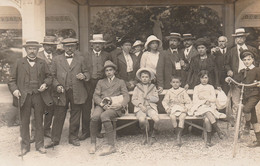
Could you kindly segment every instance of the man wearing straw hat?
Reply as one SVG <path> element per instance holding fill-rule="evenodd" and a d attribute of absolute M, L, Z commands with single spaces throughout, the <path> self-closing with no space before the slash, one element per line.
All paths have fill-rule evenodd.
<path fill-rule="evenodd" d="M 255 55 L 257 55 L 257 49 L 248 45 L 245 44 L 246 38 L 249 34 L 250 33 L 246 33 L 244 28 L 239 28 L 235 30 L 235 34 L 232 34 L 233 37 L 235 37 L 235 41 L 236 45 L 232 48 L 231 48 L 229 56 L 230 56 L 230 61 L 228 62 L 230 67 L 230 70 L 228 70 L 227 75 L 231 77 L 236 78 L 238 74 L 241 70 L 246 68 L 243 62 L 240 57 L 240 53 L 244 50 L 249 50 L 255 53 Z M 233 117 L 231 119 L 231 125 L 235 124 L 234 123 L 234 120 L 236 116 L 236 114 L 238 107 L 240 96 L 240 91 L 239 87 L 232 85 L 231 84 L 230 90 L 231 91 L 229 91 L 232 98 L 233 107 L 232 109 L 233 113 Z M 245 126 L 245 133 L 248 133 L 250 128 L 250 126 Z M 255 65 L 258 66 L 258 62 L 256 61 L 255 61 Z M 256 56 L 256 60 L 258 59 L 258 56 Z"/>
<path fill-rule="evenodd" d="M 82 110 L 82 134 L 83 135 L 79 136 L 79 140 L 84 140 L 88 137 L 90 136 L 89 125 L 90 127 L 90 118 L 91 110 L 93 106 L 92 101 L 94 91 L 96 87 L 97 81 L 105 77 L 104 76 L 103 67 L 105 62 L 110 59 L 110 57 L 108 53 L 104 51 L 103 52 L 103 47 L 106 42 L 103 38 L 103 34 L 93 34 L 93 39 L 91 40 L 90 41 L 92 48 L 93 49 L 88 52 L 86 59 L 87 66 L 90 73 L 90 80 L 86 83 L 86 87 L 88 92 L 88 96 L 87 101 L 86 101 L 84 110 Z"/>
<path fill-rule="evenodd" d="M 21 157 L 30 151 L 30 141 L 29 130 L 30 118 L 32 107 L 35 111 L 35 128 L 36 126 L 35 135 L 35 144 L 36 150 L 42 154 L 46 153 L 46 150 L 43 148 L 44 144 L 43 118 L 44 108 L 44 104 L 49 106 L 53 103 L 52 99 L 46 89 L 52 85 L 52 79 L 50 71 L 48 66 L 45 61 L 41 59 L 36 57 L 39 49 L 42 46 L 36 41 L 28 40 L 24 46 L 27 56 L 21 59 L 17 60 L 13 68 L 11 73 L 10 78 L 8 85 L 11 92 L 14 96 L 14 105 L 20 107 L 21 121 L 21 129 L 20 133 L 22 138 L 21 148 L 23 149 L 20 155 Z"/>

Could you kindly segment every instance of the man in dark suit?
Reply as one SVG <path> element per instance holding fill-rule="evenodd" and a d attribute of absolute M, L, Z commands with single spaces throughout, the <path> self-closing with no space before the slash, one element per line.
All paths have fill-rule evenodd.
<path fill-rule="evenodd" d="M 36 41 L 27 41 L 25 45 L 23 45 L 27 54 L 27 56 L 17 61 L 12 69 L 8 85 L 11 92 L 14 96 L 14 106 L 20 106 L 21 122 L 21 128 L 20 132 L 22 140 L 21 147 L 23 148 L 21 156 L 25 155 L 26 153 L 30 151 L 30 141 L 29 130 L 30 118 L 32 107 L 35 111 L 35 144 L 36 150 L 43 154 L 47 151 L 43 148 L 44 144 L 43 119 L 44 107 L 44 103 L 49 106 L 53 104 L 53 101 L 46 89 L 51 86 L 52 82 L 51 74 L 47 65 L 45 61 L 38 58 L 36 56 L 41 45 Z"/>
<path fill-rule="evenodd" d="M 227 94 L 229 90 L 229 87 L 225 80 L 225 79 L 227 76 L 227 71 L 231 70 L 230 69 L 230 67 L 228 63 L 229 61 L 230 56 L 228 56 L 230 50 L 231 49 L 227 48 L 227 44 L 228 40 L 227 37 L 223 36 L 220 36 L 218 39 L 218 47 L 212 49 L 212 54 L 213 54 L 215 58 L 215 62 L 217 67 L 218 73 L 218 75 L 220 86 L 225 93 Z"/>
<path fill-rule="evenodd" d="M 138 59 L 134 54 L 130 53 L 131 48 L 132 46 L 132 42 L 129 38 L 125 37 L 123 37 L 119 44 L 121 45 L 122 51 L 118 54 L 115 57 L 114 55 L 112 60 L 117 67 L 117 77 L 124 80 L 126 84 L 128 90 L 133 90 L 137 82 L 135 78 L 135 75 L 139 67 L 138 60 Z"/>
<path fill-rule="evenodd" d="M 240 52 L 242 52 L 244 50 L 249 50 L 256 54 L 256 60 L 259 59 L 257 53 L 257 49 L 248 45 L 245 44 L 246 38 L 249 34 L 250 33 L 246 33 L 244 28 L 239 28 L 235 30 L 235 34 L 233 34 L 231 35 L 235 37 L 235 41 L 236 45 L 232 48 L 231 49 L 228 56 L 230 56 L 228 64 L 229 64 L 230 68 L 227 73 L 228 76 L 236 78 L 238 74 L 241 70 L 246 68 L 243 62 L 240 57 Z M 231 124 L 233 124 L 236 117 L 236 115 L 240 98 L 240 91 L 239 87 L 235 86 L 231 84 L 230 91 L 229 91 L 232 98 L 232 102 L 233 104 L 232 108 L 233 114 L 233 120 L 231 120 Z M 258 66 L 259 62 L 255 61 L 255 66 Z M 247 129 L 251 127 L 250 126 L 246 126 L 246 130 L 249 130 Z"/>
<path fill-rule="evenodd" d="M 50 148 L 59 144 L 64 123 L 67 111 L 69 103 L 71 108 L 70 114 L 69 135 L 69 143 L 75 146 L 80 146 L 78 136 L 80 124 L 80 118 L 81 112 L 84 108 L 84 104 L 87 98 L 87 91 L 85 87 L 85 82 L 89 80 L 90 76 L 86 65 L 83 57 L 76 51 L 78 42 L 78 40 L 73 38 L 68 38 L 61 41 L 64 47 L 65 53 L 61 55 L 54 57 L 52 64 L 51 71 L 53 78 L 53 86 L 56 90 L 53 97 L 55 104 L 54 117 L 51 137 L 52 141 L 49 145 L 46 145 L 46 148 Z"/>
<path fill-rule="evenodd" d="M 182 40 L 185 48 L 182 50 L 180 54 L 181 58 L 182 72 L 181 76 L 182 80 L 182 85 L 186 85 L 187 83 L 187 79 L 189 71 L 189 66 L 192 58 L 198 55 L 198 51 L 197 50 L 193 45 L 195 38 L 192 34 L 188 33 L 189 34 L 183 34 Z"/>
<path fill-rule="evenodd" d="M 157 72 L 157 79 L 158 87 L 160 91 L 163 89 L 169 89 L 173 86 L 170 85 L 171 79 L 171 78 L 173 75 L 177 76 L 181 76 L 181 71 L 180 54 L 179 56 L 180 51 L 178 47 L 179 47 L 181 36 L 179 33 L 170 33 L 170 36 L 168 36 L 165 38 L 169 40 L 169 49 L 165 50 L 163 53 L 163 58 L 159 58 L 159 59 L 156 72 Z"/>
<path fill-rule="evenodd" d="M 82 110 L 82 134 L 79 138 L 79 140 L 84 140 L 88 137 L 90 136 L 90 128 L 89 130 L 90 122 L 90 117 L 91 111 L 93 104 L 92 105 L 93 94 L 96 87 L 97 81 L 105 77 L 104 76 L 103 67 L 105 62 L 111 58 L 107 52 L 103 51 L 103 47 L 106 42 L 103 38 L 103 34 L 94 34 L 93 36 L 93 40 L 90 40 L 93 50 L 89 51 L 86 57 L 86 62 L 91 77 L 89 81 L 86 82 L 86 87 L 88 92 L 88 96 L 87 101 L 86 101 L 84 110 Z"/>
<path fill-rule="evenodd" d="M 96 106 L 93 112 L 91 119 L 90 127 L 91 137 L 91 147 L 89 151 L 90 154 L 94 154 L 96 150 L 96 139 L 98 131 L 98 123 L 101 121 L 104 126 L 106 134 L 108 145 L 99 155 L 107 155 L 116 152 L 114 140 L 113 126 L 111 120 L 117 117 L 121 117 L 125 108 L 130 100 L 128 92 L 126 86 L 125 81 L 115 77 L 115 73 L 117 68 L 115 64 L 110 61 L 106 61 L 104 66 L 104 70 L 107 78 L 98 81 L 93 97 Z"/>

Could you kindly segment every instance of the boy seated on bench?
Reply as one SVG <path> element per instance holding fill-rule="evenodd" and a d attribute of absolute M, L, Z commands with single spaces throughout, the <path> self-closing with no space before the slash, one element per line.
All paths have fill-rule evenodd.
<path fill-rule="evenodd" d="M 132 101 L 133 105 L 135 106 L 134 108 L 134 112 L 139 122 L 140 127 L 143 132 L 144 138 L 142 144 L 146 144 L 147 143 L 152 144 L 156 141 L 155 137 L 155 133 L 158 129 L 159 118 L 158 114 L 157 105 L 156 103 L 159 101 L 158 92 L 155 85 L 150 82 L 155 78 L 155 76 L 152 70 L 148 68 L 142 68 L 137 71 L 136 76 L 140 82 L 136 86 L 133 92 Z M 147 116 L 151 118 L 154 122 L 154 124 L 152 132 L 150 142 L 148 139 L 149 123 L 147 119 Z"/>
<path fill-rule="evenodd" d="M 181 138 L 183 129 L 184 127 L 184 123 L 188 109 L 190 109 L 192 101 L 191 100 L 185 89 L 180 87 L 181 83 L 181 79 L 180 77 L 172 76 L 170 84 L 171 84 L 172 88 L 167 91 L 164 98 L 162 102 L 162 104 L 166 111 L 168 115 L 169 115 L 175 131 L 177 134 L 177 142 L 178 146 L 181 146 L 182 144 Z M 177 124 L 177 116 L 179 119 L 179 124 Z"/>
<path fill-rule="evenodd" d="M 94 154 L 96 150 L 96 139 L 98 132 L 100 120 L 103 124 L 105 129 L 106 136 L 108 141 L 108 146 L 104 148 L 100 154 L 101 156 L 110 154 L 115 152 L 116 150 L 115 148 L 113 126 L 111 120 L 117 117 L 121 117 L 124 112 L 124 109 L 127 105 L 130 99 L 124 80 L 115 77 L 115 73 L 117 68 L 118 67 L 109 60 L 105 62 L 104 67 L 106 78 L 98 81 L 93 97 L 94 102 L 97 106 L 95 107 L 91 117 L 90 127 L 91 145 L 89 152 L 90 154 Z"/>

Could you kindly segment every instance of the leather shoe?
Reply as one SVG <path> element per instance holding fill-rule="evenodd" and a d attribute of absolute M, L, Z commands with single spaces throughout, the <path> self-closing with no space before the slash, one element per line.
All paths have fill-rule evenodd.
<path fill-rule="evenodd" d="M 90 149 L 89 150 L 89 154 L 95 154 L 96 150 L 96 144 L 95 143 L 91 143 Z"/>
<path fill-rule="evenodd" d="M 97 136 L 97 138 L 104 138 L 104 134 L 102 133 L 98 133 Z"/>
<path fill-rule="evenodd" d="M 80 142 L 77 140 L 69 140 L 69 144 L 72 144 L 74 146 L 80 146 Z"/>
<path fill-rule="evenodd" d="M 102 156 L 108 155 L 116 152 L 116 150 L 114 146 L 108 145 L 110 146 L 105 147 L 99 155 Z"/>
<path fill-rule="evenodd" d="M 54 148 L 52 147 L 56 146 L 60 144 L 57 142 L 52 142 L 44 147 L 46 148 L 44 149 Z"/>
<path fill-rule="evenodd" d="M 30 150 L 29 149 L 25 150 L 27 149 L 23 149 L 22 152 L 17 156 L 21 157 L 27 154 Z"/>
<path fill-rule="evenodd" d="M 35 136 L 31 136 L 30 139 L 30 143 L 34 143 L 35 141 Z"/>
<path fill-rule="evenodd" d="M 39 148 L 35 150 L 42 154 L 46 154 L 46 150 L 42 147 Z"/>
<path fill-rule="evenodd" d="M 86 133 L 82 134 L 80 137 L 79 135 L 79 140 L 84 140 L 88 138 L 89 136 L 90 138 L 90 135 Z"/>
<path fill-rule="evenodd" d="M 260 142 L 258 141 L 254 141 L 254 142 L 248 145 L 247 146 L 247 147 L 252 148 L 260 147 Z"/>
<path fill-rule="evenodd" d="M 49 131 L 45 131 L 44 134 L 45 137 L 51 138 L 51 132 Z"/>

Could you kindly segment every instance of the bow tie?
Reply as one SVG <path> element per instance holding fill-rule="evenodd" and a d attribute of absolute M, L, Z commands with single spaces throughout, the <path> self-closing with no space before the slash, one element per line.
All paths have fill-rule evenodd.
<path fill-rule="evenodd" d="M 28 61 L 31 62 L 35 62 L 36 61 L 36 57 L 35 59 L 31 59 L 27 58 Z"/>

